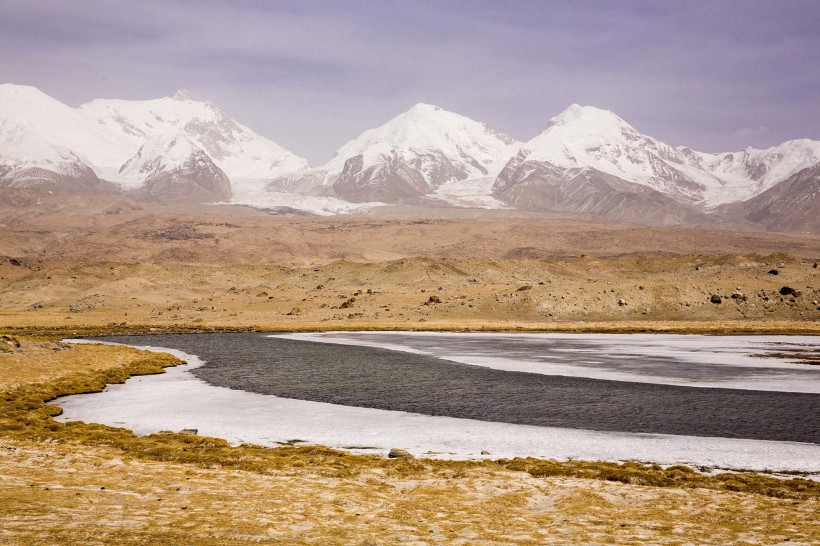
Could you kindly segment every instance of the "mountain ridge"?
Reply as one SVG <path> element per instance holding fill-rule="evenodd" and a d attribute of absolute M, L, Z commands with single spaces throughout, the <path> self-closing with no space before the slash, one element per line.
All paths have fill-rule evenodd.
<path fill-rule="evenodd" d="M 766 199 L 784 198 L 794 191 L 774 190 L 779 184 L 820 163 L 820 141 L 796 139 L 762 150 L 749 147 L 740 152 L 706 153 L 683 146 L 674 147 L 640 132 L 612 111 L 573 104 L 549 120 L 541 133 L 522 143 L 479 122 L 431 104 L 419 103 L 342 145 L 327 163 L 311 169 L 306 161 L 227 116 L 210 102 L 193 100 L 183 89 L 168 97 L 139 101 L 99 98 L 72 109 L 34 87 L 0 83 L 0 185 L 91 191 L 104 187 L 150 195 L 152 199 L 184 200 L 186 190 L 194 201 L 208 200 L 264 207 L 284 206 L 323 214 L 359 212 L 381 205 L 445 206 L 556 211 L 624 221 L 631 220 L 683 224 L 732 213 L 748 222 L 761 217 L 740 212 L 744 206 L 763 206 L 753 198 L 772 190 Z M 771 215 L 809 212 L 818 195 L 808 192 L 809 205 L 798 209 L 765 204 Z M 803 220 L 783 221 L 768 217 L 758 222 L 768 226 L 804 225 Z M 151 174 L 140 153 L 168 169 Z M 173 191 L 156 191 L 156 177 L 172 181 Z"/>

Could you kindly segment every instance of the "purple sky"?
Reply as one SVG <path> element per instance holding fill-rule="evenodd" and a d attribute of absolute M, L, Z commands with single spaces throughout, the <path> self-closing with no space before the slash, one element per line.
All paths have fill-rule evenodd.
<path fill-rule="evenodd" d="M 119 0 L 38 1 L 0 0 L 0 81 L 32 85 L 73 106 L 97 97 L 139 99 L 169 95 L 179 88 L 191 89 L 194 98 L 211 100 L 236 119 L 318 165 L 328 160 L 340 145 L 419 102 L 433 103 L 480 121 L 524 141 L 536 135 L 552 117 L 574 102 L 611 109 L 639 130 L 674 145 L 686 145 L 706 152 L 770 146 L 792 138 L 820 138 L 820 1 L 762 0 L 726 1 L 518 1 L 321 1 L 263 2 Z"/>

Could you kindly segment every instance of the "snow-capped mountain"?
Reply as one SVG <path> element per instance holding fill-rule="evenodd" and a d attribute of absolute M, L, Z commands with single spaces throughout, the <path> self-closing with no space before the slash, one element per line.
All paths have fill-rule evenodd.
<path fill-rule="evenodd" d="M 796 231 L 812 233 L 820 233 L 820 164 L 804 169 L 748 200 L 726 206 L 723 212 L 740 214 L 746 219 L 764 226 L 770 231 Z"/>
<path fill-rule="evenodd" d="M 138 147 L 123 139 L 111 134 L 103 128 L 87 119 L 76 110 L 56 100 L 34 87 L 9 84 L 0 84 L 0 119 L 5 121 L 14 120 L 16 124 L 26 126 L 30 134 L 57 148 L 70 150 L 74 154 L 83 158 L 99 175 L 103 167 L 110 165 L 119 166 L 135 152 Z M 7 153 L 5 146 L 0 149 L 0 158 Z"/>
<path fill-rule="evenodd" d="M 68 188 L 75 190 L 87 190 L 100 189 L 101 184 L 93 169 L 85 159 L 66 148 L 52 144 L 41 138 L 28 126 L 23 118 L 0 120 L 0 187 L 44 187 L 49 189 Z"/>
<path fill-rule="evenodd" d="M 698 165 L 721 181 L 721 187 L 711 189 L 712 203 L 724 203 L 744 200 L 761 193 L 799 172 L 820 163 L 820 142 L 806 139 L 786 141 L 777 146 L 762 150 L 748 148 L 741 152 L 713 154 L 694 152 Z M 685 154 L 689 150 L 680 148 Z"/>
<path fill-rule="evenodd" d="M 366 131 L 340 148 L 327 164 L 309 171 L 279 178 L 270 184 L 271 189 L 316 193 L 322 193 L 355 202 L 380 201 L 391 203 L 403 202 L 430 194 L 447 182 L 474 179 L 496 175 L 517 149 L 518 143 L 509 136 L 493 131 L 483 124 L 432 105 L 418 103 L 409 110 L 395 117 L 380 127 Z"/>
<path fill-rule="evenodd" d="M 120 169 L 119 178 L 130 189 L 136 190 L 141 196 L 163 201 L 218 201 L 228 199 L 231 194 L 231 185 L 227 176 L 213 161 L 207 153 L 195 145 L 185 134 L 180 133 L 175 135 L 155 135 L 142 145 L 136 155 L 126 162 Z"/>
<path fill-rule="evenodd" d="M 231 119 L 210 103 L 194 101 L 180 91 L 173 97 L 144 101 L 96 100 L 75 109 L 52 98 L 34 87 L 2 83 L 0 87 L 0 123 L 5 126 L 3 143 L 0 147 L 0 162 L 7 185 L 13 172 L 18 185 L 24 180 L 31 186 L 63 180 L 64 189 L 76 189 L 78 179 L 103 179 L 117 184 L 127 191 L 135 189 L 148 179 L 134 171 L 133 164 L 146 143 L 177 141 L 177 145 L 166 149 L 165 153 L 178 154 L 180 142 L 187 142 L 206 155 L 212 164 L 206 169 L 176 169 L 176 181 L 184 171 L 190 176 L 217 168 L 220 174 L 215 179 L 189 180 L 196 186 L 209 186 L 224 175 L 242 184 L 262 186 L 266 180 L 284 173 L 307 168 L 306 161 Z M 152 149 L 152 159 L 168 165 L 181 164 L 179 157 L 172 155 L 164 159 L 157 157 L 158 149 Z M 214 193 L 224 199 L 231 195 L 220 189 Z M 204 163 L 204 158 L 198 157 L 198 164 Z"/>
<path fill-rule="evenodd" d="M 499 200 L 515 209 L 548 211 L 630 222 L 635 220 L 664 225 L 672 225 L 696 222 L 702 214 L 696 208 L 646 185 L 628 181 L 590 167 L 576 167 L 562 168 L 545 161 L 529 161 L 527 150 L 523 150 L 505 166 L 495 181 L 493 193 Z"/>
<path fill-rule="evenodd" d="M 749 149 L 741 153 L 711 154 L 693 151 L 687 148 L 676 148 L 641 133 L 611 111 L 574 104 L 549 121 L 545 130 L 522 146 L 530 152 L 526 155 L 526 162 L 546 163 L 561 168 L 591 167 L 624 180 L 648 186 L 682 201 L 708 206 L 746 199 L 763 191 L 801 169 L 820 162 L 820 142 L 804 140 L 787 142 L 780 146 L 766 150 Z"/>
<path fill-rule="evenodd" d="M 776 229 L 801 229 L 812 221 L 790 220 L 789 215 L 810 215 L 817 209 L 816 166 L 820 164 L 820 141 L 793 140 L 768 149 L 715 154 L 674 147 L 641 133 L 611 111 L 574 104 L 550 121 L 541 133 L 524 144 L 473 120 L 428 104 L 420 104 L 346 143 L 327 164 L 310 170 L 306 161 L 231 119 L 211 103 L 192 100 L 184 91 L 169 97 L 145 101 L 95 100 L 74 109 L 31 87 L 3 83 L 0 87 L 0 186 L 39 187 L 77 191 L 118 191 L 153 200 L 210 202 L 224 200 L 273 209 L 302 210 L 318 214 L 361 212 L 386 204 L 526 209 L 665 224 L 710 222 L 710 218 L 740 218 Z"/>
<path fill-rule="evenodd" d="M 232 180 L 247 179 L 268 179 L 307 168 L 307 161 L 232 119 L 211 103 L 192 100 L 186 91 L 178 91 L 174 96 L 151 100 L 133 101 L 110 99 L 98 99 L 82 105 L 77 110 L 80 115 L 120 139 L 130 142 L 134 150 L 152 136 L 160 134 L 184 134 L 210 157 Z M 114 162 L 118 169 L 123 164 Z"/>

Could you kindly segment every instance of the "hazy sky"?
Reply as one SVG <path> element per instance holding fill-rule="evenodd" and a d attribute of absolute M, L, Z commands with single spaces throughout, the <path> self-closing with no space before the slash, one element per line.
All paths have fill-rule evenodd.
<path fill-rule="evenodd" d="M 611 109 L 639 130 L 674 145 L 686 145 L 706 152 L 770 146 L 792 138 L 820 138 L 820 0 L 674 1 L 417 1 L 164 1 L 144 0 L 66 1 L 0 0 L 0 82 L 31 84 L 73 107 L 94 98 L 144 99 L 169 95 L 179 88 L 189 88 L 195 98 L 210 100 L 236 119 L 318 165 L 328 160 L 340 145 L 419 102 L 430 102 L 488 124 L 523 141 L 535 136 L 551 118 L 573 102 Z"/>

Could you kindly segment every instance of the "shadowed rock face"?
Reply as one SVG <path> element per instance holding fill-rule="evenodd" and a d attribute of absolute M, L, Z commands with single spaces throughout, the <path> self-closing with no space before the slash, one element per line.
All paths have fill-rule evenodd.
<path fill-rule="evenodd" d="M 169 171 L 160 172 L 146 180 L 143 187 L 135 191 L 135 196 L 147 200 L 165 202 L 176 202 L 201 203 L 226 200 L 230 198 L 231 190 L 230 181 L 223 171 L 217 167 L 206 153 L 201 150 L 196 150 L 179 168 Z"/>
<path fill-rule="evenodd" d="M 108 192 L 118 191 L 116 186 L 99 179 L 92 169 L 85 165 L 79 164 L 62 164 L 61 173 L 40 167 L 32 167 L 16 169 L 6 166 L 0 166 L 0 187 L 9 188 L 33 188 L 56 191 L 74 191 L 87 192 L 91 191 Z"/>
<path fill-rule="evenodd" d="M 520 209 L 580 214 L 611 220 L 622 220 L 656 224 L 671 225 L 702 221 L 705 216 L 690 206 L 674 199 L 650 187 L 626 181 L 591 168 L 579 169 L 563 169 L 546 162 L 526 161 L 527 151 L 522 151 L 508 163 L 497 179 L 493 191 L 494 196 L 509 205 Z"/>
<path fill-rule="evenodd" d="M 726 211 L 742 214 L 746 219 L 763 225 L 768 231 L 794 231 L 820 233 L 820 165 L 802 170 L 755 197 L 743 202 L 728 206 Z"/>
<path fill-rule="evenodd" d="M 396 156 L 386 157 L 384 162 L 364 169 L 364 159 L 362 155 L 358 155 L 347 160 L 339 177 L 331 187 L 330 192 L 333 196 L 353 202 L 368 202 L 379 201 L 389 203 L 402 203 L 412 198 L 416 198 L 432 191 L 422 174 L 416 169 L 404 162 Z"/>

